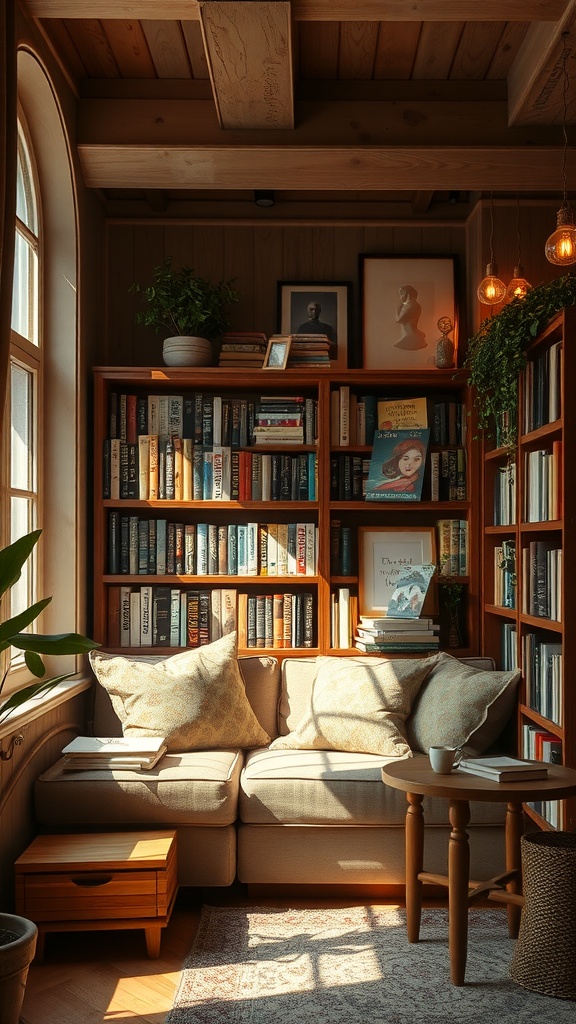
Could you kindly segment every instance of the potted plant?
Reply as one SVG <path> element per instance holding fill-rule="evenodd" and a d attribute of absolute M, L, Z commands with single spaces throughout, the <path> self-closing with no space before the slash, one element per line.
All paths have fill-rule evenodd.
<path fill-rule="evenodd" d="M 145 308 L 136 314 L 137 323 L 152 327 L 157 333 L 166 332 L 163 348 L 163 357 L 166 365 L 209 365 L 212 360 L 212 341 L 222 335 L 229 325 L 228 314 L 229 307 L 240 299 L 239 293 L 232 287 L 232 281 L 211 282 L 195 274 L 191 268 L 184 266 L 177 271 L 173 270 L 171 257 L 154 269 L 152 284 L 146 286 L 132 285 L 131 291 L 141 293 L 146 304 Z"/>
<path fill-rule="evenodd" d="M 38 681 L 13 694 L 0 706 L 0 722 L 5 721 L 15 709 L 31 699 L 49 691 L 70 674 L 44 679 L 45 670 L 41 655 L 71 655 L 85 653 L 97 646 L 95 642 L 77 633 L 54 635 L 22 632 L 36 619 L 52 599 L 47 598 L 33 604 L 26 610 L 0 623 L 0 653 L 13 647 L 24 652 L 26 665 Z M 37 936 L 37 926 L 27 919 L 14 914 L 0 913 L 0 1024 L 18 1024 L 29 966 L 34 956 Z M 0 551 L 0 600 L 20 578 L 22 568 L 40 537 L 41 530 L 36 530 Z M 0 682 L 0 695 L 5 684 L 8 672 L 7 666 Z"/>
<path fill-rule="evenodd" d="M 469 339 L 467 356 L 464 365 L 469 371 L 468 384 L 475 388 L 475 401 L 480 429 L 497 436 L 499 444 L 505 447 L 513 445 L 516 438 L 518 380 L 526 361 L 526 350 L 555 314 L 565 307 L 576 304 L 576 276 L 568 274 L 549 282 L 539 285 L 529 290 L 524 298 L 514 298 L 499 312 L 483 321 L 477 333 Z"/>

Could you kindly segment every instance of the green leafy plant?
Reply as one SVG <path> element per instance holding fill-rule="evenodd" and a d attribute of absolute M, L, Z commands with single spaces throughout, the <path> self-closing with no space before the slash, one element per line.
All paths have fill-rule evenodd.
<path fill-rule="evenodd" d="M 212 340 L 222 335 L 229 326 L 228 313 L 229 307 L 240 300 L 240 295 L 232 286 L 233 280 L 212 283 L 195 274 L 191 268 L 183 266 L 177 271 L 173 271 L 170 257 L 164 264 L 155 268 L 152 283 L 148 286 L 133 284 L 130 291 L 142 294 L 146 308 L 136 314 L 137 323 L 152 327 L 158 333 L 167 331 L 172 336 L 196 336 Z"/>
<path fill-rule="evenodd" d="M 92 640 L 78 633 L 54 634 L 56 635 L 22 632 L 37 618 L 52 599 L 48 597 L 35 603 L 26 610 L 0 623 L 0 653 L 12 647 L 24 652 L 25 662 L 31 673 L 41 681 L 29 685 L 11 695 L 0 708 L 0 721 L 6 720 L 9 714 L 28 700 L 46 693 L 73 673 L 64 674 L 44 680 L 45 670 L 41 655 L 73 655 L 86 653 L 99 645 Z M 37 543 L 42 531 L 37 529 L 0 551 L 0 600 L 20 579 L 22 568 Z M 0 682 L 0 695 L 4 687 L 8 673 L 7 667 Z"/>
<path fill-rule="evenodd" d="M 484 320 L 476 334 L 469 339 L 467 355 L 464 365 L 469 371 L 468 384 L 475 388 L 475 401 L 480 429 L 492 436 L 500 432 L 499 441 L 504 447 L 514 443 L 518 394 L 518 380 L 526 362 L 526 350 L 555 314 L 565 307 L 576 304 L 576 276 L 569 274 L 532 288 L 523 299 L 512 299 L 500 312 Z"/>

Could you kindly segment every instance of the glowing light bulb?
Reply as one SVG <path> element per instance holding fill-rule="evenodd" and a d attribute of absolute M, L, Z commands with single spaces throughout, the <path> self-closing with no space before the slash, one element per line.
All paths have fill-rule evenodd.
<path fill-rule="evenodd" d="M 497 276 L 498 271 L 496 263 L 490 262 L 486 268 L 486 274 L 477 289 L 477 297 L 482 304 L 489 305 L 496 305 L 502 302 L 506 295 L 506 286 Z"/>
<path fill-rule="evenodd" d="M 557 229 L 550 235 L 545 244 L 545 255 L 548 261 L 556 265 L 567 266 L 576 263 L 576 226 L 573 212 L 567 203 L 563 203 L 557 214 Z"/>
<path fill-rule="evenodd" d="M 506 294 L 508 299 L 518 298 L 523 299 L 532 286 L 524 277 L 524 267 L 519 264 L 514 267 L 513 277 L 507 287 Z"/>

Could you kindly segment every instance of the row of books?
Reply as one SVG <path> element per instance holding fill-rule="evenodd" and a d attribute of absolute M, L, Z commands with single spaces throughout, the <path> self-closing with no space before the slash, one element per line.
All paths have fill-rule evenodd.
<path fill-rule="evenodd" d="M 557 737 L 538 726 L 524 723 L 522 727 L 522 735 L 523 753 L 525 757 L 538 759 L 551 764 L 562 764 L 562 743 Z M 564 826 L 562 805 L 560 801 L 542 800 L 528 802 L 529 806 L 554 828 L 561 830 Z"/>
<path fill-rule="evenodd" d="M 111 575 L 238 575 L 242 576 L 317 575 L 318 529 L 314 523 L 206 523 L 176 523 L 161 519 L 143 519 L 113 511 L 109 515 L 109 548 L 108 571 Z"/>
<path fill-rule="evenodd" d="M 441 519 L 436 521 L 439 573 L 445 576 L 464 576 L 468 574 L 468 521 L 459 519 Z"/>
<path fill-rule="evenodd" d="M 292 648 L 312 648 L 314 638 L 314 619 L 313 596 L 310 592 L 259 594 L 238 593 L 236 589 L 218 588 L 195 590 L 160 585 L 139 587 L 113 586 L 108 589 L 108 646 L 124 648 L 195 648 L 212 642 L 237 629 L 239 647 L 283 649 Z"/>
<path fill-rule="evenodd" d="M 135 445 L 142 434 L 192 439 L 193 443 L 205 446 L 220 445 L 236 448 L 255 444 L 254 427 L 268 425 L 262 421 L 296 417 L 287 414 L 298 413 L 298 419 L 303 431 L 303 443 L 315 444 L 317 439 L 317 399 L 300 395 L 255 395 L 230 397 L 204 392 L 196 392 L 179 395 L 145 394 L 110 392 L 108 439 L 119 439 Z"/>
<path fill-rule="evenodd" d="M 522 432 L 527 433 L 557 420 L 561 414 L 562 342 L 558 340 L 537 357 L 527 361 L 523 376 L 523 387 L 524 399 L 522 411 Z"/>
<path fill-rule="evenodd" d="M 467 468 L 466 451 L 462 448 L 446 448 L 439 452 L 435 451 L 430 452 L 430 500 L 435 501 L 450 501 L 467 500 Z"/>
<path fill-rule="evenodd" d="M 515 609 L 516 605 L 517 581 L 516 558 L 516 545 L 514 539 L 504 539 L 500 545 L 496 545 L 494 549 L 494 604 L 501 607 Z"/>
<path fill-rule="evenodd" d="M 415 618 L 391 617 L 372 617 L 360 614 L 354 638 L 354 646 L 365 653 L 408 652 L 415 652 L 435 650 L 439 648 L 439 626 L 430 617 L 422 616 Z"/>
<path fill-rule="evenodd" d="M 562 681 L 563 665 L 562 644 L 549 636 L 536 633 L 526 633 L 521 639 L 521 659 L 525 681 L 527 706 L 553 722 L 561 725 L 563 716 L 562 699 Z"/>
<path fill-rule="evenodd" d="M 557 547 L 557 541 L 540 539 L 531 541 L 522 550 L 522 608 L 526 614 L 560 621 L 562 613 L 561 604 L 562 576 L 562 550 Z"/>
<path fill-rule="evenodd" d="M 503 670 L 511 671 L 515 671 L 519 668 L 517 644 L 517 630 L 516 623 L 503 623 L 501 630 L 501 666 Z"/>
<path fill-rule="evenodd" d="M 523 518 L 525 522 L 536 522 L 560 519 L 562 512 L 562 496 L 560 484 L 561 478 L 561 441 L 557 440 L 552 443 L 552 449 L 539 449 L 525 453 L 525 480 Z"/>
<path fill-rule="evenodd" d="M 340 520 L 332 520 L 330 526 L 330 557 L 331 575 L 336 576 L 349 576 L 355 574 L 357 570 L 357 550 L 356 531 L 347 525 L 343 525 Z"/>
<path fill-rule="evenodd" d="M 236 451 L 228 447 L 194 445 L 190 439 L 169 438 L 156 435 L 140 435 L 137 446 L 118 439 L 105 440 L 104 445 L 103 470 L 103 496 L 113 500 L 236 501 L 254 500 L 271 501 L 315 501 L 317 492 L 317 458 L 315 452 L 288 453 L 284 452 L 257 452 L 253 450 Z"/>
<path fill-rule="evenodd" d="M 466 444 L 467 418 L 464 405 L 451 399 L 433 400 L 423 397 L 394 399 L 372 394 L 358 394 L 347 385 L 342 385 L 331 392 L 331 443 L 335 446 L 373 445 L 375 431 L 379 429 L 406 429 L 431 427 L 430 440 L 432 444 L 462 446 Z"/>
<path fill-rule="evenodd" d="M 497 466 L 494 479 L 494 525 L 513 525 L 516 521 L 516 476 L 516 463 L 512 460 Z"/>
<path fill-rule="evenodd" d="M 446 449 L 429 453 L 430 465 L 430 501 L 440 501 L 466 500 L 467 492 L 466 454 L 464 449 Z M 371 459 L 358 454 L 332 454 L 330 461 L 330 501 L 348 501 L 365 500 L 370 489 Z M 407 494 L 398 492 L 398 500 L 405 499 Z"/>
<path fill-rule="evenodd" d="M 348 587 L 339 587 L 332 590 L 331 595 L 330 611 L 331 619 L 331 647 L 341 649 L 348 649 L 352 647 L 352 641 L 358 616 L 358 602 L 357 595 L 352 593 Z"/>

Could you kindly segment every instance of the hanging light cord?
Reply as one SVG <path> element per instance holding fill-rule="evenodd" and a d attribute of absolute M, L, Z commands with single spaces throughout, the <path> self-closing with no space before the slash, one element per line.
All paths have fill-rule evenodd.
<path fill-rule="evenodd" d="M 516 220 L 517 242 L 517 258 L 516 265 L 519 266 L 521 265 L 520 232 L 520 206 L 518 193 L 516 193 Z"/>
<path fill-rule="evenodd" d="M 490 239 L 489 243 L 490 247 L 490 264 L 494 264 L 493 235 L 494 237 L 494 222 L 493 199 L 493 191 L 491 191 L 490 196 Z"/>
<path fill-rule="evenodd" d="M 563 107 L 562 123 L 564 144 L 563 147 L 562 170 L 563 184 L 563 197 L 562 208 L 568 207 L 567 194 L 567 182 L 566 165 L 567 159 L 568 137 L 566 124 L 567 120 L 567 99 L 569 84 L 567 69 L 568 51 L 568 32 L 564 32 L 562 36 L 563 42 L 562 62 L 563 70 L 563 93 L 562 91 Z"/>

